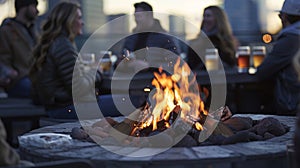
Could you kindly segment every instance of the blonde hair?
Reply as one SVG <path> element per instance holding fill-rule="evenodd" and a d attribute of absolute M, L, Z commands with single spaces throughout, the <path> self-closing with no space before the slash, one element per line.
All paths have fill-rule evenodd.
<path fill-rule="evenodd" d="M 67 35 L 71 42 L 75 42 L 74 41 L 76 34 L 72 30 L 73 23 L 76 18 L 76 14 L 78 9 L 80 9 L 80 5 L 78 3 L 68 2 L 62 2 L 53 8 L 45 23 L 42 28 L 42 34 L 38 44 L 34 50 L 33 54 L 34 58 L 34 64 L 31 70 L 31 71 L 35 71 L 40 70 L 44 62 L 52 41 L 55 39 L 60 35 L 64 33 Z"/>

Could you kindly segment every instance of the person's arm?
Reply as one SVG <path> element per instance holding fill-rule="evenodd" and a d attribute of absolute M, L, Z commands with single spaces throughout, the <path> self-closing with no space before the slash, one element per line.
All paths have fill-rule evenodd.
<path fill-rule="evenodd" d="M 13 40 L 9 37 L 13 36 L 9 30 L 6 30 L 6 27 L 1 27 L 0 30 L 0 62 L 6 66 L 11 69 L 13 69 L 11 64 L 12 60 L 12 58 L 11 56 L 13 51 L 11 50 L 10 45 L 10 41 Z"/>
<path fill-rule="evenodd" d="M 95 87 L 95 83 L 100 81 L 101 80 L 101 76 L 97 72 L 96 77 L 95 81 L 94 79 L 94 74 L 92 70 L 88 72 L 86 72 L 80 68 L 74 68 L 78 55 L 77 51 L 76 50 L 72 45 L 70 42 L 66 41 L 63 43 L 66 45 L 54 46 L 52 47 L 55 48 L 56 52 L 52 52 L 55 54 L 54 58 L 55 63 L 57 66 L 57 70 L 59 77 L 62 81 L 64 85 L 66 90 L 72 95 L 72 84 L 74 84 L 74 87 L 73 87 L 78 94 L 76 95 L 82 95 L 82 96 L 86 95 L 91 94 L 92 87 Z"/>
<path fill-rule="evenodd" d="M 19 164 L 20 158 L 16 151 L 14 151 L 12 147 L 10 147 L 8 143 L 6 141 L 6 131 L 3 124 L 1 120 L 0 121 L 0 166 L 10 166 Z"/>

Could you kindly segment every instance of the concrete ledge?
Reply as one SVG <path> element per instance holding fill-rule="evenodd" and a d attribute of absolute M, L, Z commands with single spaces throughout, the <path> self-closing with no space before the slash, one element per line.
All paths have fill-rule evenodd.
<path fill-rule="evenodd" d="M 290 131 L 282 136 L 276 137 L 266 141 L 256 141 L 244 143 L 240 143 L 229 145 L 215 146 L 203 146 L 188 148 L 172 148 L 162 153 L 153 156 L 145 157 L 128 157 L 115 154 L 106 150 L 97 144 L 86 142 L 82 142 L 77 140 L 73 140 L 73 144 L 67 147 L 58 149 L 45 149 L 33 148 L 25 145 L 20 147 L 20 151 L 25 158 L 35 162 L 56 160 L 81 158 L 91 160 L 95 165 L 100 164 L 107 167 L 173 167 L 187 167 L 191 168 L 195 167 L 212 168 L 266 168 L 264 167 L 280 168 L 287 167 L 287 144 L 291 144 L 294 134 L 296 117 L 288 116 L 271 116 L 290 127 Z M 69 134 L 72 128 L 81 126 L 78 122 L 76 123 L 68 123 L 36 129 L 28 134 L 47 132 L 55 132 Z M 131 154 L 134 153 L 144 153 L 153 150 L 160 150 L 156 148 L 137 148 L 133 147 L 129 148 L 125 148 L 120 146 L 113 146 L 114 150 L 123 150 Z M 248 116 L 254 119 L 261 119 L 265 117 L 270 117 L 270 115 L 238 115 L 241 116 Z"/>

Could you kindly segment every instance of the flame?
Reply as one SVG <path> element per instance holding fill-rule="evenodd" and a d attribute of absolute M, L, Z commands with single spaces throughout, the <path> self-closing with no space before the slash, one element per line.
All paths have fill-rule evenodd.
<path fill-rule="evenodd" d="M 195 84 L 196 80 L 195 76 L 191 75 L 191 71 L 189 67 L 186 63 L 181 64 L 179 57 L 174 66 L 174 71 L 173 75 L 169 76 L 166 73 L 162 72 L 162 68 L 159 68 L 159 73 L 153 72 L 155 77 L 152 82 L 152 85 L 155 86 L 156 92 L 152 98 L 156 103 L 150 115 L 150 117 L 146 117 L 141 125 L 144 128 L 152 124 L 153 130 L 157 130 L 157 123 L 163 120 L 167 121 L 170 117 L 171 112 L 177 112 L 183 120 L 193 124 L 197 130 L 203 130 L 202 125 L 198 122 L 200 118 L 201 112 L 205 115 L 209 114 L 204 108 L 204 103 L 201 99 L 199 95 L 194 93 L 199 93 L 197 84 Z M 165 127 L 170 127 L 168 122 Z"/>

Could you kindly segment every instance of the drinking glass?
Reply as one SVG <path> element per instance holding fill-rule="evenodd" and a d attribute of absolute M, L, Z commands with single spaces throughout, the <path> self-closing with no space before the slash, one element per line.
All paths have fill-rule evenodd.
<path fill-rule="evenodd" d="M 94 63 L 95 63 L 95 54 L 93 53 L 84 53 L 80 55 L 80 61 L 85 65 L 90 65 Z"/>
<path fill-rule="evenodd" d="M 214 71 L 219 69 L 219 59 L 218 50 L 214 48 L 212 49 L 206 49 L 205 56 L 205 64 L 207 71 Z"/>
<path fill-rule="evenodd" d="M 105 74 L 111 73 L 110 72 L 112 66 L 112 62 L 111 60 L 112 52 L 110 51 L 100 51 L 100 66 L 99 64 L 100 68 L 100 71 Z"/>
<path fill-rule="evenodd" d="M 239 46 L 236 54 L 238 65 L 238 71 L 241 72 L 247 72 L 250 66 L 250 47 L 248 46 Z"/>
<path fill-rule="evenodd" d="M 253 63 L 254 67 L 257 68 L 263 61 L 265 57 L 266 53 L 266 47 L 264 46 L 256 46 L 252 47 Z"/>
<path fill-rule="evenodd" d="M 79 59 L 83 66 L 84 70 L 90 70 L 91 68 L 95 63 L 95 54 L 93 53 L 83 53 L 79 55 Z"/>

